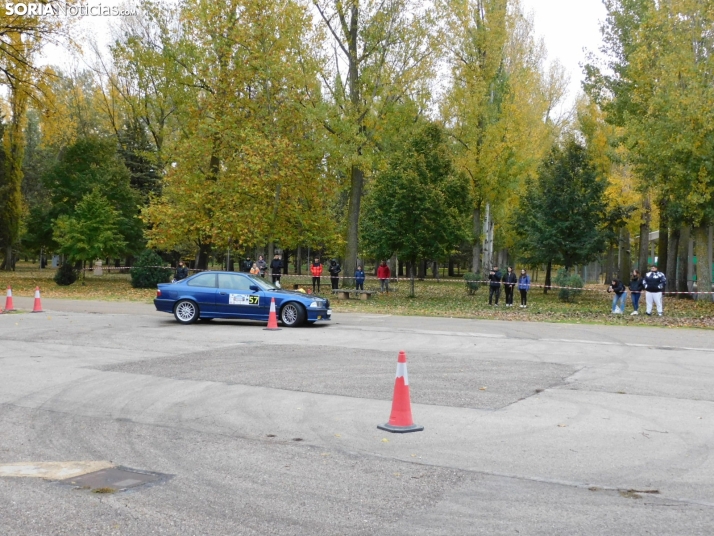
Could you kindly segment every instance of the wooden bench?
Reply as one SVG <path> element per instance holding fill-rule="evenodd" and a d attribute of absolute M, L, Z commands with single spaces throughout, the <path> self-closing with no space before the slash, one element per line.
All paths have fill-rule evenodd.
<path fill-rule="evenodd" d="M 355 295 L 359 295 L 359 299 L 364 300 L 370 299 L 376 291 L 370 291 L 350 289 L 333 289 L 332 293 L 337 295 L 337 299 L 349 299 L 351 294 Z"/>

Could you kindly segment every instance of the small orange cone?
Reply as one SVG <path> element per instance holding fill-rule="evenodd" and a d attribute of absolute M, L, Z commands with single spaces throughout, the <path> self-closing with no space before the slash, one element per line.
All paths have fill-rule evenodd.
<path fill-rule="evenodd" d="M 400 351 L 398 360 L 391 415 L 388 423 L 383 425 L 378 425 L 377 428 L 390 432 L 397 433 L 403 433 L 423 431 L 425 427 L 415 425 L 412 417 L 407 367 L 407 360 L 405 351 Z"/>
<path fill-rule="evenodd" d="M 264 330 L 280 330 L 277 323 L 277 316 L 276 312 L 275 299 L 271 297 L 271 301 L 270 310 L 268 324 Z"/>
<path fill-rule="evenodd" d="M 41 313 L 43 312 L 41 304 L 40 291 L 39 286 L 37 286 L 35 290 L 34 305 L 32 312 L 33 313 Z"/>
<path fill-rule="evenodd" d="M 5 312 L 10 312 L 15 310 L 13 303 L 12 290 L 10 285 L 8 285 L 7 290 L 7 294 L 5 306 Z"/>

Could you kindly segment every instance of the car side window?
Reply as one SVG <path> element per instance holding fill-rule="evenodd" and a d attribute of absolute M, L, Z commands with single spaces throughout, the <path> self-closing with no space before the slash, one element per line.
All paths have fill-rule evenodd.
<path fill-rule="evenodd" d="M 252 282 L 249 278 L 236 274 L 218 274 L 219 282 L 219 288 L 224 289 L 240 290 L 249 291 Z"/>
<path fill-rule="evenodd" d="M 201 274 L 188 281 L 187 285 L 190 286 L 205 287 L 216 288 L 216 274 Z"/>

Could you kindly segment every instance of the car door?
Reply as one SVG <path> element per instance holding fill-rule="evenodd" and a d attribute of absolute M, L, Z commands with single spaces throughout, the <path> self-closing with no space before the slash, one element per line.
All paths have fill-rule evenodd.
<path fill-rule="evenodd" d="M 181 297 L 189 297 L 193 299 L 197 302 L 202 313 L 215 313 L 216 309 L 217 281 L 216 273 L 201 273 L 186 282 L 186 292 L 181 292 Z"/>
<path fill-rule="evenodd" d="M 262 304 L 265 300 L 261 298 L 262 292 L 249 289 L 255 283 L 248 277 L 242 274 L 236 273 L 220 273 L 218 276 L 218 292 L 216 296 L 217 310 L 222 316 L 227 317 L 255 319 L 259 319 L 264 316 Z"/>

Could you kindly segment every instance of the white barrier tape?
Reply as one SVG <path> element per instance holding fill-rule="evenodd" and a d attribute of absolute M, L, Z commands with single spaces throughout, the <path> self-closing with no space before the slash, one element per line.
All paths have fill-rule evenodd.
<path fill-rule="evenodd" d="M 457 284 L 461 285 L 471 283 L 486 285 L 490 285 L 491 281 L 487 280 L 443 279 L 415 279 L 415 281 L 427 281 L 433 284 Z M 562 289 L 612 294 L 606 290 L 588 288 L 571 287 L 552 285 L 548 286 L 544 285 L 530 283 L 531 288 L 547 288 L 551 290 L 558 290 Z M 313 276 L 309 274 L 300 275 L 296 274 L 276 274 L 281 278 L 302 278 L 300 279 L 316 277 L 330 279 L 334 277 L 328 274 L 319 276 Z M 701 295 L 714 294 L 714 291 L 710 292 L 688 291 L 683 292 L 675 291 L 664 291 L 662 295 Z M 389 282 L 395 284 L 401 282 L 410 282 L 412 279 L 405 277 L 390 277 Z M 106 267 L 102 266 L 101 270 L 129 270 L 136 267 Z M 336 277 L 341 280 L 355 280 L 355 276 L 344 276 L 340 275 Z M 381 279 L 374 276 L 364 277 L 364 281 L 381 281 Z M 175 271 L 175 268 L 167 266 L 150 266 L 141 268 L 158 268 L 169 269 Z M 645 294 L 647 291 L 631 291 L 628 289 L 625 293 L 634 294 Z M 199 273 L 207 270 L 188 268 L 189 272 Z M 518 283 L 512 283 L 514 290 L 518 290 Z M 88 271 L 92 271 L 96 268 L 86 268 L 79 270 Z M 266 271 L 264 275 L 272 277 L 273 274 Z M 505 288 L 506 284 L 502 282 L 499 284 Z"/>

